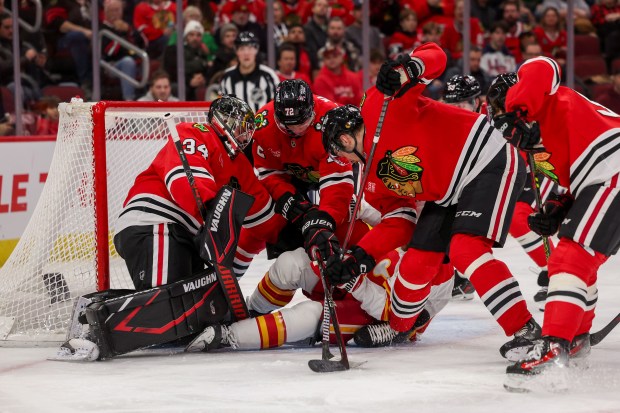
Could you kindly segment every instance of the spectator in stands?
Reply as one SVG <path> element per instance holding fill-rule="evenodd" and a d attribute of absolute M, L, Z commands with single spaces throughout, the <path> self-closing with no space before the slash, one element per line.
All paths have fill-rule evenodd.
<path fill-rule="evenodd" d="M 562 28 L 562 21 L 556 8 L 550 7 L 543 12 L 541 19 L 540 24 L 533 29 L 533 31 L 536 36 L 538 42 L 541 46 L 544 54 L 549 57 L 553 57 L 557 59 L 563 58 L 566 54 L 567 35 L 566 31 Z"/>
<path fill-rule="evenodd" d="M 231 23 L 237 27 L 239 33 L 245 32 L 249 32 L 253 33 L 259 44 L 260 50 L 266 50 L 266 34 L 264 29 L 257 23 L 250 20 L 250 8 L 247 0 L 238 0 L 234 2 L 229 2 L 231 5 Z M 219 36 L 219 28 L 215 33 L 216 40 Z"/>
<path fill-rule="evenodd" d="M 304 74 L 309 78 L 313 78 L 312 65 L 312 60 L 309 52 L 306 47 L 305 38 L 305 33 L 301 24 L 294 24 L 289 27 L 287 41 L 294 45 L 297 51 L 297 59 L 295 69 L 296 71 Z"/>
<path fill-rule="evenodd" d="M 435 43 L 441 46 L 441 38 L 443 31 L 442 26 L 435 22 L 427 22 L 422 27 L 422 43 L 431 42 Z"/>
<path fill-rule="evenodd" d="M 516 71 L 516 62 L 514 57 L 507 48 L 505 44 L 507 28 L 505 22 L 500 21 L 494 24 L 491 28 L 491 32 L 489 42 L 482 51 L 482 56 L 480 64 L 480 67 L 491 76 L 494 77 L 500 74 Z"/>
<path fill-rule="evenodd" d="M 274 28 L 274 40 L 276 47 L 279 47 L 286 39 L 288 35 L 288 28 L 284 20 L 284 12 L 282 2 L 278 0 L 273 2 Z M 269 11 L 265 10 L 265 14 Z"/>
<path fill-rule="evenodd" d="M 491 27 L 492 23 L 497 20 L 498 13 L 496 5 L 497 2 L 492 0 L 473 0 L 471 3 L 471 16 L 477 18 L 480 22 L 484 29 L 487 30 Z"/>
<path fill-rule="evenodd" d="M 370 49 L 369 74 L 369 87 L 374 86 L 376 83 L 377 76 L 379 72 L 380 68 L 386 59 L 385 55 L 382 50 L 376 49 Z M 358 72 L 363 76 L 363 71 Z"/>
<path fill-rule="evenodd" d="M 151 76 L 149 90 L 146 95 L 138 99 L 138 101 L 152 101 L 173 102 L 177 102 L 180 100 L 173 96 L 171 88 L 170 77 L 168 73 L 163 70 L 156 70 Z"/>
<path fill-rule="evenodd" d="M 140 3 L 135 7 L 133 24 L 136 30 L 143 34 L 148 41 L 148 45 L 146 50 L 150 57 L 156 59 L 162 56 L 163 52 L 176 23 L 176 2 L 165 0 L 148 0 Z"/>
<path fill-rule="evenodd" d="M 0 136 L 11 136 L 14 132 L 14 126 L 10 119 L 9 115 L 5 111 L 3 103 L 1 98 L 0 100 Z M 0 6 L 1 9 L 1 3 Z"/>
<path fill-rule="evenodd" d="M 362 34 L 362 5 L 360 1 L 354 5 L 352 14 L 354 19 L 354 22 L 346 28 L 346 39 L 354 44 L 359 51 L 362 51 L 363 47 Z M 381 33 L 377 27 L 370 25 L 369 42 L 369 50 L 376 49 L 382 51 L 384 47 Z"/>
<path fill-rule="evenodd" d="M 310 85 L 312 84 L 308 76 L 303 73 L 296 71 L 295 70 L 297 59 L 297 49 L 292 43 L 285 42 L 278 48 L 277 55 L 277 68 L 276 72 L 280 81 L 288 79 L 299 79 L 303 80 Z"/>
<path fill-rule="evenodd" d="M 492 78 L 488 73 L 481 68 L 482 49 L 474 46 L 470 50 L 469 59 L 470 69 L 470 73 L 479 83 L 483 94 L 485 94 L 491 84 Z M 462 60 L 459 60 L 456 65 L 446 70 L 443 79 L 449 79 L 455 75 L 463 75 L 463 69 Z"/>
<path fill-rule="evenodd" d="M 362 81 L 361 77 L 355 73 L 351 72 L 344 63 L 344 52 L 339 46 L 335 46 L 328 44 L 321 52 L 322 56 L 323 66 L 319 73 L 315 79 L 313 89 L 314 93 L 321 96 L 343 105 L 348 104 L 359 106 L 363 94 Z"/>
<path fill-rule="evenodd" d="M 435 21 L 440 24 L 444 24 L 449 21 L 452 17 L 456 15 L 456 0 L 401 0 L 399 3 L 403 6 L 410 8 L 416 12 L 420 25 L 423 25 L 429 21 Z"/>
<path fill-rule="evenodd" d="M 401 48 L 402 52 L 410 53 L 415 48 L 419 46 L 422 42 L 421 36 L 418 32 L 418 22 L 416 12 L 408 8 L 403 8 L 399 15 L 399 29 L 389 38 L 388 45 L 388 49 L 394 45 L 397 45 Z"/>
<path fill-rule="evenodd" d="M 456 0 L 454 10 L 454 17 L 453 24 L 446 24 L 441 39 L 441 45 L 450 52 L 452 59 L 458 59 L 462 57 L 463 49 L 463 38 L 462 34 L 463 28 L 464 4 L 463 0 Z M 473 16 L 470 20 L 470 39 L 471 45 L 482 47 L 484 40 L 484 31 L 478 19 Z"/>
<path fill-rule="evenodd" d="M 235 42 L 238 64 L 226 70 L 220 82 L 220 89 L 223 94 L 231 94 L 243 100 L 249 104 L 251 108 L 255 111 L 273 99 L 275 95 L 276 88 L 279 83 L 279 79 L 274 70 L 265 65 L 259 64 L 257 60 L 259 49 L 259 45 L 258 40 L 253 32 L 241 32 Z"/>
<path fill-rule="evenodd" d="M 58 131 L 59 121 L 59 115 L 58 106 L 60 103 L 60 99 L 55 96 L 43 96 L 38 103 L 38 108 L 41 113 L 37 118 L 36 123 L 36 135 L 56 135 Z"/>
<path fill-rule="evenodd" d="M 137 43 L 139 38 L 134 31 L 130 24 L 122 20 L 123 12 L 123 4 L 121 0 L 106 0 L 104 3 L 104 20 L 102 25 L 102 29 L 106 29 L 133 44 Z M 104 36 L 101 42 L 101 58 L 110 63 L 126 75 L 133 79 L 136 79 L 137 67 L 136 62 L 127 49 L 116 41 Z M 120 80 L 123 100 L 132 101 L 135 99 L 135 87 L 128 80 L 121 78 Z"/>
<path fill-rule="evenodd" d="M 593 5 L 591 9 L 592 15 L 592 22 L 595 27 L 601 42 L 601 48 L 607 60 L 609 67 L 614 59 L 620 57 L 620 6 L 617 0 L 600 0 L 600 3 Z"/>
<path fill-rule="evenodd" d="M 560 17 L 565 20 L 568 10 L 568 5 L 566 0 L 545 0 L 537 6 L 535 11 L 536 15 L 542 17 L 547 9 L 551 7 L 559 11 Z M 585 0 L 574 0 L 574 19 L 582 18 L 589 19 L 590 15 L 590 7 Z"/>
<path fill-rule="evenodd" d="M 313 72 L 316 72 L 319 68 L 318 51 L 326 44 L 327 38 L 327 29 L 329 13 L 329 4 L 328 0 L 315 0 L 312 9 L 312 14 L 309 20 L 304 27 L 306 46 L 311 60 L 311 64 Z"/>
<path fill-rule="evenodd" d="M 522 20 L 522 14 L 518 0 L 507 0 L 503 3 L 502 16 L 502 21 L 505 22 L 507 30 L 505 43 L 507 48 L 515 58 L 516 62 L 522 61 L 520 43 L 520 36 L 531 29 L 528 25 L 524 24 Z"/>
<path fill-rule="evenodd" d="M 235 49 L 235 41 L 238 35 L 238 30 L 236 26 L 230 22 L 221 26 L 219 30 L 219 41 L 220 45 L 215 55 L 208 77 L 210 79 L 217 73 L 237 64 Z"/>
<path fill-rule="evenodd" d="M 206 30 L 205 29 L 202 35 L 203 50 L 207 53 L 209 61 L 213 61 L 218 48 L 217 44 L 213 35 Z M 198 7 L 189 5 L 183 12 L 183 17 L 184 27 L 186 27 L 187 23 L 191 21 L 199 22 L 204 27 L 203 18 L 203 14 Z M 176 29 L 171 35 L 168 42 L 168 46 L 172 45 L 176 45 L 177 41 Z"/>
<path fill-rule="evenodd" d="M 370 12 L 370 24 L 376 27 L 386 36 L 391 36 L 398 27 L 398 19 L 401 8 L 398 0 L 385 0 L 381 1 L 373 1 L 369 2 Z"/>
<path fill-rule="evenodd" d="M 84 91 L 88 100 L 92 92 L 92 77 L 91 40 L 92 36 L 90 16 L 90 0 L 60 0 L 50 4 L 45 11 L 45 27 L 47 31 L 46 37 L 49 61 L 48 68 L 52 73 L 65 73 L 69 75 L 76 75 L 81 87 Z M 62 57 L 69 54 L 69 59 Z"/>
<path fill-rule="evenodd" d="M 339 17 L 331 17 L 327 27 L 327 40 L 326 45 L 330 44 L 333 46 L 338 46 L 345 54 L 345 63 L 351 71 L 357 71 L 360 69 L 362 64 L 361 59 L 361 51 L 357 48 L 353 42 L 346 40 L 345 35 L 345 26 L 343 20 Z M 319 55 L 321 55 L 322 47 L 319 51 Z"/>
<path fill-rule="evenodd" d="M 537 43 L 533 43 L 526 45 L 522 52 L 523 61 L 517 66 L 517 71 L 523 63 L 529 59 L 531 59 L 537 57 L 544 55 L 543 54 L 541 46 Z"/>
<path fill-rule="evenodd" d="M 185 26 L 184 31 L 184 63 L 185 85 L 187 92 L 187 100 L 193 101 L 197 99 L 196 90 L 207 86 L 207 77 L 209 66 L 209 56 L 202 40 L 204 29 L 201 23 L 194 20 L 189 20 Z M 171 45 L 166 47 L 164 54 L 163 63 L 164 68 L 171 76 L 173 82 L 177 82 L 176 74 L 177 70 L 177 45 Z"/>
<path fill-rule="evenodd" d="M 601 95 L 597 96 L 597 101 L 602 105 L 608 108 L 614 112 L 620 115 L 620 68 L 617 68 L 612 77 L 612 82 L 613 88 L 606 92 Z"/>

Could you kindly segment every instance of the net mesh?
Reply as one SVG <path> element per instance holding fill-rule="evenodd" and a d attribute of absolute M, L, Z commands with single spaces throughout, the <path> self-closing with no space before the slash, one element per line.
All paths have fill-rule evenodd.
<path fill-rule="evenodd" d="M 113 247 L 114 226 L 126 196 L 137 175 L 146 168 L 167 141 L 169 134 L 163 119 L 163 113 L 171 112 L 178 121 L 206 123 L 206 104 L 195 105 L 163 103 L 116 107 L 110 102 L 101 102 L 97 107 L 103 107 L 105 122 L 93 121 L 93 103 L 76 102 L 60 105 L 60 124 L 55 150 L 45 186 L 31 219 L 10 258 L 0 270 L 0 341 L 38 342 L 43 341 L 62 341 L 68 327 L 74 299 L 80 295 L 96 291 L 98 277 L 106 277 L 97 266 L 97 255 L 101 254 L 109 260 L 109 282 L 111 288 L 134 288 L 124 263 Z M 95 176 L 94 165 L 95 153 L 94 130 L 105 132 L 106 177 Z M 96 236 L 97 223 L 96 203 L 107 203 L 108 245 L 97 245 Z M 102 179 L 107 182 L 107 194 L 101 190 Z"/>

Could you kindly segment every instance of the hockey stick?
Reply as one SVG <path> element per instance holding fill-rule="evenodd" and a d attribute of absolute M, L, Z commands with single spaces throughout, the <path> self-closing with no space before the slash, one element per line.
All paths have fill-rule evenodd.
<path fill-rule="evenodd" d="M 536 206 L 538 211 L 541 212 L 542 210 L 542 202 L 540 192 L 540 184 L 536 176 L 536 165 L 533 153 L 528 151 L 527 156 L 530 172 L 530 176 L 532 185 L 534 190 Z M 548 262 L 550 254 L 551 251 L 548 236 L 542 236 L 543 246 L 545 255 Z"/>
<path fill-rule="evenodd" d="M 218 257 L 213 257 L 212 263 L 220 284 L 234 318 L 238 321 L 249 318 L 249 312 L 236 277 L 230 268 L 222 264 Z M 205 223 L 207 218 L 207 211 L 196 186 L 194 177 L 184 152 L 172 113 L 165 113 L 164 120 L 170 133 L 192 191 L 196 204 Z"/>
<path fill-rule="evenodd" d="M 615 318 L 610 321 L 607 325 L 600 330 L 590 335 L 590 343 L 592 346 L 596 345 L 602 341 L 616 326 L 616 325 L 620 323 L 620 313 Z"/>

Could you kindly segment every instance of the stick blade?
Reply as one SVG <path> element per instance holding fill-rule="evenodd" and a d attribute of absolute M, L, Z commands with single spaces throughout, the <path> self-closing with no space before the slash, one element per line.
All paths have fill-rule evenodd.
<path fill-rule="evenodd" d="M 344 371 L 349 369 L 349 366 L 344 365 L 341 361 L 333 360 L 323 360 L 315 359 L 308 361 L 308 365 L 311 370 L 318 373 L 327 373 L 331 372 Z"/>

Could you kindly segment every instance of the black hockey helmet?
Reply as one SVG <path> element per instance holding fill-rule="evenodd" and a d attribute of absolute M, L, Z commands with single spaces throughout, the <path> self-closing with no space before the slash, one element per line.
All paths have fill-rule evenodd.
<path fill-rule="evenodd" d="M 254 117 L 254 113 L 248 104 L 242 100 L 231 95 L 225 95 L 212 102 L 209 109 L 208 118 L 209 123 L 213 126 L 228 152 L 230 157 L 233 158 L 246 147 L 251 143 L 252 138 L 255 128 Z"/>
<path fill-rule="evenodd" d="M 446 83 L 443 94 L 443 100 L 449 104 L 453 104 L 471 100 L 480 95 L 481 93 L 481 88 L 479 83 L 472 75 L 453 75 Z"/>
<path fill-rule="evenodd" d="M 274 105 L 274 112 L 276 124 L 281 131 L 292 137 L 299 137 L 303 135 L 314 119 L 315 115 L 314 108 L 314 98 L 309 86 L 305 81 L 297 79 L 291 79 L 281 82 L 275 92 Z"/>
<path fill-rule="evenodd" d="M 241 46 L 247 45 L 252 46 L 258 49 L 259 47 L 259 42 L 256 36 L 253 32 L 247 31 L 242 31 L 244 32 L 240 32 L 235 40 L 235 45 L 237 48 Z"/>
<path fill-rule="evenodd" d="M 487 106 L 487 110 L 490 120 L 499 113 L 503 113 L 505 110 L 505 102 L 508 89 L 516 84 L 518 80 L 517 76 L 515 72 L 511 72 L 498 75 L 493 81 L 490 86 L 486 96 Z"/>
<path fill-rule="evenodd" d="M 364 126 L 363 119 L 359 108 L 350 104 L 329 110 L 325 115 L 322 124 L 322 140 L 325 150 L 332 156 L 338 156 L 338 152 L 345 151 L 340 139 L 340 136 L 345 133 L 353 136 L 358 129 Z"/>

